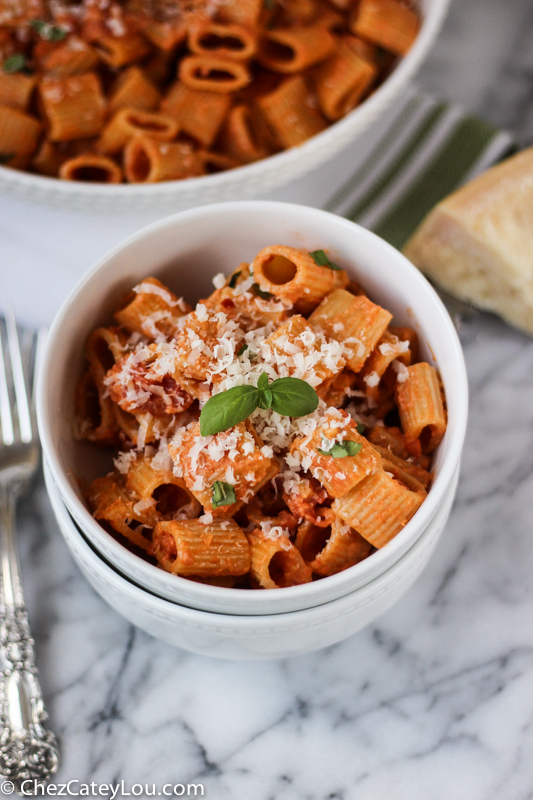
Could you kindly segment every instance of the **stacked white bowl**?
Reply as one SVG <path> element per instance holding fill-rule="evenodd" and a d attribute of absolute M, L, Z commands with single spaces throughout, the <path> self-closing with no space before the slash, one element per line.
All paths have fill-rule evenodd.
<path fill-rule="evenodd" d="M 326 646 L 352 634 L 391 606 L 409 587 L 425 565 L 443 529 L 453 501 L 467 419 L 468 395 L 465 367 L 457 335 L 443 304 L 423 276 L 399 253 L 375 235 L 346 220 L 315 209 L 288 204 L 257 201 L 220 204 L 182 212 L 145 228 L 102 259 L 81 281 L 65 303 L 51 329 L 41 367 L 38 394 L 39 424 L 46 466 L 47 486 L 59 525 L 77 563 L 96 590 L 120 613 L 153 635 L 178 646 L 201 653 L 230 658 L 265 658 L 291 655 Z M 110 321 L 119 297 L 146 276 L 155 276 L 191 303 L 213 291 L 211 280 L 218 272 L 228 273 L 269 244 L 282 244 L 314 250 L 326 249 L 329 255 L 363 285 L 373 299 L 394 313 L 394 323 L 413 326 L 419 334 L 422 358 L 438 367 L 444 384 L 448 410 L 448 428 L 434 458 L 435 480 L 425 501 L 405 528 L 386 546 L 362 562 L 338 574 L 305 585 L 266 591 L 230 589 L 193 582 L 162 571 L 124 548 L 92 518 L 80 487 L 110 469 L 110 456 L 73 436 L 74 390 L 83 368 L 83 347 L 89 331 Z"/>

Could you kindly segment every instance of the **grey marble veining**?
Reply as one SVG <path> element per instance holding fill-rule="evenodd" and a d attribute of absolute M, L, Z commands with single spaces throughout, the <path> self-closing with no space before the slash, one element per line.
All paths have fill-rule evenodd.
<path fill-rule="evenodd" d="M 206 797 L 221 800 L 527 800 L 533 793 L 533 341 L 488 315 L 478 313 L 460 322 L 471 389 L 470 421 L 457 500 L 449 524 L 425 572 L 405 597 L 376 623 L 343 643 L 310 655 L 277 662 L 240 663 L 211 660 L 173 649 L 129 625 L 95 594 L 74 565 L 57 530 L 42 482 L 19 509 L 23 571 L 44 694 L 63 750 L 57 781 L 148 783 L 204 783 Z M 440 41 L 419 78 L 426 86 L 516 129 L 523 138 L 532 131 L 528 99 L 533 23 L 533 0 L 456 0 Z M 120 218 L 107 225 L 95 218 L 26 206 L 0 196 L 0 299 L 13 299 L 22 316 L 35 323 L 48 321 L 78 276 L 109 247 L 148 220 Z"/>

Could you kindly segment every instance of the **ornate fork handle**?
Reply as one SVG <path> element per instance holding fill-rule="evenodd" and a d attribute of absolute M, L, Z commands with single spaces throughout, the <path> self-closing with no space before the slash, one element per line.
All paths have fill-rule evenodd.
<path fill-rule="evenodd" d="M 58 746 L 55 736 L 47 727 L 48 717 L 45 710 L 34 659 L 33 646 L 20 580 L 14 529 L 15 494 L 0 491 L 0 522 L 2 553 L 2 579 L 0 593 L 0 658 L 1 662 L 0 685 L 0 775 L 13 782 L 17 792 L 27 795 L 34 794 L 36 782 L 46 781 L 58 766 Z"/>

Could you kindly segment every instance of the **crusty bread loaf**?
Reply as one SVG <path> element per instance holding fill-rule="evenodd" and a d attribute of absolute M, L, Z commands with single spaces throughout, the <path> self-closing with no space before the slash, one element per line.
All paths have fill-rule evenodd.
<path fill-rule="evenodd" d="M 464 186 L 440 203 L 430 212 L 404 247 L 404 254 L 418 267 L 446 291 L 481 308 L 497 313 L 512 325 L 533 336 L 533 148 L 529 148 L 490 169 Z"/>

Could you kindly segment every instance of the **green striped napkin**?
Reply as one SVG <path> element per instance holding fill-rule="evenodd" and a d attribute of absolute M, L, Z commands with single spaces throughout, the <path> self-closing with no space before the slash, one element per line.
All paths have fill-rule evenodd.
<path fill-rule="evenodd" d="M 515 144 L 510 134 L 496 129 L 483 120 L 467 113 L 460 108 L 437 100 L 410 87 L 384 123 L 370 133 L 374 136 L 372 148 L 363 161 L 325 204 L 326 210 L 346 217 L 373 231 L 396 247 L 400 249 L 433 206 L 456 188 L 515 150 Z"/>

